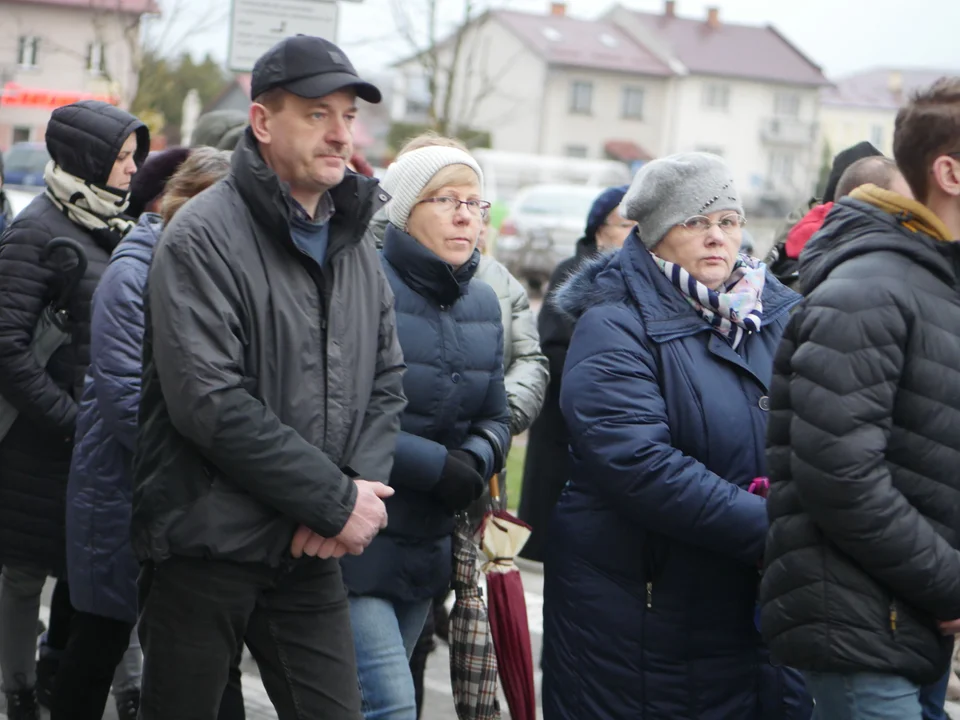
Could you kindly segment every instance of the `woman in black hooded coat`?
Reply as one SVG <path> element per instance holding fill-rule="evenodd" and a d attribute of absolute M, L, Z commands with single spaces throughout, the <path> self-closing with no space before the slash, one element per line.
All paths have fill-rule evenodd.
<path fill-rule="evenodd" d="M 553 305 L 555 292 L 586 260 L 602 251 L 620 248 L 635 223 L 622 219 L 617 210 L 629 186 L 607 188 L 594 201 L 587 219 L 585 234 L 577 243 L 575 256 L 561 262 L 553 272 L 538 318 L 538 329 L 542 352 L 548 358 L 550 379 L 545 400 L 539 415 L 530 428 L 518 516 L 534 529 L 520 554 L 526 559 L 542 562 L 543 544 L 547 524 L 562 490 L 570 475 L 569 437 L 559 404 L 562 371 L 574 328 L 573 322 Z"/>
<path fill-rule="evenodd" d="M 0 243 L 0 394 L 18 410 L 18 417 L 0 444 L 0 562 L 4 565 L 0 582 L 0 667 L 10 720 L 37 717 L 36 698 L 35 634 L 42 588 L 48 575 L 60 576 L 65 566 L 65 496 L 72 451 L 77 404 L 90 355 L 90 311 L 93 292 L 116 244 L 135 223 L 122 215 L 128 206 L 130 180 L 149 152 L 149 134 L 145 125 L 127 112 L 100 101 L 83 101 L 55 109 L 47 128 L 46 143 L 52 159 L 45 171 L 46 191 L 31 202 L 8 228 Z M 54 237 L 76 241 L 87 259 L 86 271 L 68 300 L 71 339 L 57 350 L 45 367 L 36 361 L 29 345 L 41 312 L 60 296 L 76 258 L 70 250 L 56 250 L 47 263 L 40 261 L 43 250 Z"/>

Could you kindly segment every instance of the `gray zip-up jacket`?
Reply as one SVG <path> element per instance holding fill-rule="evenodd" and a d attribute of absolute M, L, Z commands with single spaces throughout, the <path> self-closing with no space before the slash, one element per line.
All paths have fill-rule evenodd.
<path fill-rule="evenodd" d="M 234 153 L 231 175 L 181 208 L 158 243 L 148 281 L 140 428 L 134 471 L 133 542 L 138 558 L 160 561 L 173 554 L 279 565 L 287 557 L 294 530 L 301 524 L 328 538 L 339 534 L 356 504 L 355 478 L 388 481 L 404 398 L 402 390 L 403 360 L 396 333 L 393 296 L 367 228 L 371 216 L 388 198 L 375 182 L 351 173 L 331 193 L 336 211 L 330 222 L 329 246 L 323 268 L 295 247 L 290 232 L 292 201 L 285 187 L 264 162 L 249 130 Z"/>
<path fill-rule="evenodd" d="M 539 414 L 543 404 L 549 379 L 549 362 L 541 350 L 537 325 L 525 288 L 503 265 L 489 255 L 483 255 L 475 278 L 485 281 L 494 289 L 500 302 L 504 333 L 504 379 L 511 416 L 510 431 L 515 436 L 527 430 Z"/>

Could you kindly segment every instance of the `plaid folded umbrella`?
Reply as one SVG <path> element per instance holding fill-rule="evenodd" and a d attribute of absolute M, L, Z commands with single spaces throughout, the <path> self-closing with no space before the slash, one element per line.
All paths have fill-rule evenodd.
<path fill-rule="evenodd" d="M 459 720 L 500 720 L 501 716 L 497 693 L 497 660 L 490 634 L 488 618 L 479 587 L 477 564 L 477 546 L 474 531 L 466 517 L 460 517 L 453 535 L 453 586 L 456 598 L 449 620 L 450 668 L 456 712 Z"/>

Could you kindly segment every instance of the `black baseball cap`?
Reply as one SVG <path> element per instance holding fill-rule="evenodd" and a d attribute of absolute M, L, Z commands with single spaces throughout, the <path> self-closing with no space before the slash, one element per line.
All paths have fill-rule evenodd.
<path fill-rule="evenodd" d="M 296 35 L 284 39 L 274 46 L 256 61 L 252 72 L 251 93 L 252 100 L 273 88 L 281 88 L 293 94 L 306 98 L 318 98 L 346 88 L 354 88 L 359 98 L 371 103 L 379 103 L 382 98 L 380 89 L 361 79 L 345 54 L 338 46 L 322 38 L 304 35 Z"/>

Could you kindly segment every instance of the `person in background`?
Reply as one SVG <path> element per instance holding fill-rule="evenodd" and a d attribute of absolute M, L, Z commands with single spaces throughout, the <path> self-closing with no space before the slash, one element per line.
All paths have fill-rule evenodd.
<path fill-rule="evenodd" d="M 341 560 L 348 590 L 365 720 L 415 720 L 417 711 L 414 686 L 409 661 L 434 599 L 449 587 L 452 563 L 451 539 L 455 513 L 465 511 L 480 495 L 492 475 L 502 469 L 510 439 L 510 416 L 503 371 L 504 341 L 500 305 L 492 287 L 474 279 L 481 257 L 476 248 L 488 203 L 483 200 L 482 170 L 468 153 L 452 147 L 431 146 L 402 154 L 389 170 L 384 189 L 392 195 L 381 260 L 394 294 L 400 342 L 408 369 L 403 382 L 408 404 L 403 414 L 390 483 L 397 493 L 386 501 L 390 522 L 362 556 Z"/>
<path fill-rule="evenodd" d="M 144 213 L 159 214 L 164 191 L 166 184 L 190 154 L 190 148 L 179 146 L 173 146 L 157 152 L 152 152 L 134 177 L 131 184 L 130 201 L 126 214 L 138 220 Z"/>
<path fill-rule="evenodd" d="M 595 200 L 588 215 L 584 236 L 577 242 L 576 255 L 560 263 L 553 273 L 538 318 L 538 327 L 542 351 L 548 359 L 549 383 L 540 414 L 530 427 L 518 516 L 533 528 L 533 533 L 521 552 L 525 559 L 542 562 L 547 525 L 560 493 L 570 476 L 569 435 L 561 414 L 559 402 L 563 367 L 573 330 L 573 322 L 556 308 L 554 302 L 557 290 L 587 259 L 599 254 L 618 250 L 637 223 L 620 215 L 619 207 L 628 186 L 606 188 Z"/>
<path fill-rule="evenodd" d="M 775 362 L 768 447 L 771 487 L 768 506 L 770 525 L 761 594 L 763 633 L 777 659 L 803 670 L 817 703 L 816 720 L 914 720 L 941 715 L 955 634 L 960 630 L 960 484 L 955 465 L 960 449 L 960 381 L 954 369 L 960 353 L 960 141 L 960 77 L 941 80 L 908 100 L 895 122 L 894 155 L 915 199 L 872 185 L 863 185 L 834 205 L 823 227 L 802 252 L 800 273 L 807 298 L 792 319 Z"/>
<path fill-rule="evenodd" d="M 136 227 L 118 244 L 94 297 L 91 325 L 91 358 L 78 411 L 76 436 L 67 491 L 67 567 L 74 615 L 68 645 L 62 657 L 51 712 L 51 720 L 101 720 L 109 691 L 113 684 L 119 720 L 136 720 L 140 693 L 139 657 L 129 657 L 127 638 L 136 639 L 138 565 L 129 539 L 133 486 L 131 466 L 137 435 L 142 363 L 143 295 L 153 250 L 163 228 L 185 202 L 228 174 L 230 163 L 229 153 L 203 147 L 151 156 L 139 172 L 151 176 L 149 191 L 144 182 L 137 183 L 148 208 L 162 205 L 163 215 L 143 212 Z M 234 714 L 220 715 L 221 719 L 238 717 Z M 238 712 L 243 716 L 242 695 Z M 133 648 L 139 656 L 139 642 Z"/>
<path fill-rule="evenodd" d="M 347 165 L 351 170 L 369 178 L 374 178 L 374 169 L 366 159 L 362 153 L 355 151 Z"/>
<path fill-rule="evenodd" d="M 190 140 L 190 148 L 207 146 L 223 150 L 232 151 L 243 135 L 248 125 L 248 114 L 238 110 L 225 109 L 211 111 L 203 114 L 198 119 Z"/>
<path fill-rule="evenodd" d="M 361 708 L 349 607 L 338 558 L 363 552 L 388 521 L 384 504 L 403 407 L 403 360 L 397 336 L 392 293 L 367 230 L 370 218 L 387 198 L 376 182 L 346 171 L 358 101 L 380 102 L 381 92 L 358 76 L 341 48 L 321 38 L 299 35 L 285 38 L 258 59 L 252 72 L 250 124 L 233 154 L 230 174 L 179 210 L 157 244 L 148 276 L 138 439 L 134 457 L 133 548 L 141 563 L 139 630 L 145 653 L 140 713 L 142 720 L 215 719 L 234 664 L 244 643 L 249 647 L 279 719 L 357 720 Z"/>
<path fill-rule="evenodd" d="M 882 157 L 882 153 L 871 144 L 864 141 L 841 152 L 835 158 L 824 191 L 822 201 L 815 198 L 791 213 L 776 234 L 773 246 L 764 261 L 778 279 L 792 289 L 799 290 L 797 277 L 799 264 L 798 259 L 805 243 L 821 227 L 828 212 L 833 203 L 842 196 L 838 195 L 837 188 L 841 177 L 851 165 L 861 159 L 871 157 Z"/>
<path fill-rule="evenodd" d="M 46 143 L 51 159 L 45 171 L 46 192 L 36 197 L 8 228 L 0 245 L 0 394 L 20 412 L 0 446 L 0 559 L 3 567 L 0 583 L 0 664 L 9 720 L 37 719 L 36 627 L 39 615 L 41 594 L 48 575 L 61 576 L 65 569 L 65 503 L 77 408 L 90 355 L 90 309 L 93 293 L 115 247 L 134 224 L 122 215 L 128 205 L 131 180 L 149 152 L 149 134 L 146 126 L 130 114 L 104 102 L 87 100 L 55 109 L 47 126 Z M 68 237 L 81 247 L 87 259 L 86 271 L 67 303 L 71 321 L 71 339 L 56 351 L 45 367 L 37 363 L 29 344 L 42 311 L 64 289 L 64 274 L 57 271 L 58 257 L 73 259 L 73 254 L 54 255 L 54 264 L 40 263 L 41 254 L 50 239 Z M 48 653 L 62 652 L 69 634 L 69 588 L 61 578 L 53 603 L 68 608 L 52 619 L 47 637 Z M 55 655 L 48 655 L 47 689 L 52 692 L 57 665 Z"/>
<path fill-rule="evenodd" d="M 6 228 L 13 220 L 13 209 L 3 188 L 4 182 L 4 169 L 2 152 L 0 155 L 0 236 Z"/>
<path fill-rule="evenodd" d="M 762 263 L 739 253 L 744 211 L 729 168 L 721 158 L 707 153 L 685 153 L 650 162 L 638 172 L 620 207 L 622 216 L 639 222 L 619 253 L 593 260 L 558 290 L 556 305 L 578 320 L 566 359 L 560 404 L 570 434 L 571 474 L 547 531 L 544 567 L 543 711 L 545 720 L 731 720 L 809 720 L 812 707 L 798 672 L 773 665 L 755 623 L 756 598 L 767 527 L 766 507 L 757 479 L 767 474 L 764 457 L 768 386 L 774 355 L 791 310 L 802 299 L 773 278 Z"/>

